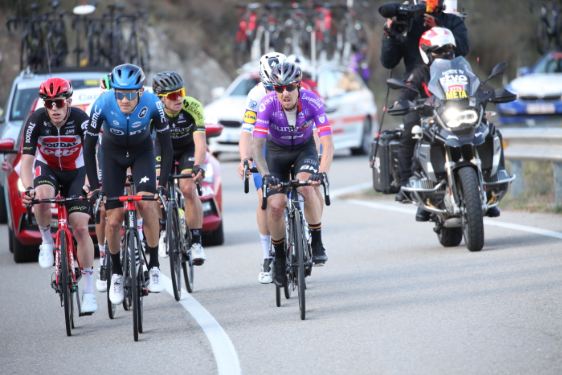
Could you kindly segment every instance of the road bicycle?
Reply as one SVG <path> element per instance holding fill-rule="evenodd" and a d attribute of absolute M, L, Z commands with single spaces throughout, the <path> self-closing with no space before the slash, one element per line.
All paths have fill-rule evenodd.
<path fill-rule="evenodd" d="M 301 320 L 305 320 L 306 316 L 306 295 L 305 297 L 306 284 L 305 277 L 310 276 L 312 269 L 312 251 L 308 231 L 308 227 L 304 215 L 304 201 L 298 192 L 298 188 L 313 185 L 308 181 L 302 181 L 294 178 L 292 173 L 291 180 L 279 184 L 280 190 L 288 195 L 284 216 L 286 232 L 285 242 L 285 246 L 287 282 L 284 286 L 275 285 L 275 290 L 276 306 L 281 307 L 281 289 L 282 287 L 286 298 L 290 298 L 292 292 L 296 290 L 298 295 L 300 316 Z M 329 195 L 329 183 L 326 175 L 322 182 L 324 194 L 324 199 L 327 206 L 331 203 Z M 263 189 L 262 209 L 266 208 L 270 187 L 264 184 Z"/>
<path fill-rule="evenodd" d="M 133 320 L 133 333 L 134 341 L 138 341 L 139 333 L 143 333 L 143 297 L 148 295 L 147 282 L 148 277 L 144 270 L 144 265 L 147 264 L 146 257 L 137 226 L 137 219 L 135 202 L 144 201 L 154 201 L 160 199 L 150 195 L 138 195 L 134 192 L 134 188 L 132 193 L 116 197 L 107 197 L 104 202 L 109 202 L 116 201 L 124 203 L 125 219 L 125 230 L 122 249 L 123 284 L 125 300 L 128 298 L 132 306 Z"/>
<path fill-rule="evenodd" d="M 78 283 L 81 276 L 80 269 L 76 255 L 76 248 L 72 234 L 68 225 L 68 212 L 66 207 L 66 203 L 78 200 L 85 200 L 86 198 L 81 196 L 66 198 L 62 197 L 60 191 L 54 198 L 32 199 L 31 204 L 28 208 L 27 218 L 31 220 L 31 205 L 40 204 L 54 204 L 57 212 L 57 220 L 58 226 L 55 235 L 55 271 L 51 278 L 51 286 L 59 296 L 61 305 L 64 310 L 65 324 L 67 336 L 72 336 L 72 331 L 75 327 L 74 320 L 74 301 L 75 299 L 78 316 L 92 315 L 92 313 L 83 313 L 81 309 Z"/>
<path fill-rule="evenodd" d="M 194 265 L 191 252 L 191 234 L 188 226 L 185 220 L 184 209 L 184 197 L 177 183 L 180 179 L 192 178 L 192 174 L 177 174 L 177 164 L 175 168 L 176 173 L 169 176 L 169 183 L 170 189 L 167 199 L 161 198 L 164 203 L 164 212 L 166 231 L 166 252 L 169 257 L 170 263 L 170 271 L 174 296 L 177 302 L 181 299 L 181 283 L 182 273 L 188 293 L 192 293 L 194 286 Z M 198 183 L 197 186 L 198 194 L 201 195 L 201 189 Z"/>

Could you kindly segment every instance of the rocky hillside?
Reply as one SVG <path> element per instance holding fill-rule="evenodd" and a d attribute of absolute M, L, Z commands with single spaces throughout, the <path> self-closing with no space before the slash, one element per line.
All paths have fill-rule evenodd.
<path fill-rule="evenodd" d="M 148 22 L 151 45 L 151 70 L 175 69 L 183 73 L 190 94 L 199 97 L 205 102 L 210 101 L 210 92 L 213 87 L 226 85 L 236 74 L 236 66 L 233 60 L 233 41 L 237 23 L 234 4 L 248 1 L 236 0 L 162 0 L 158 1 L 138 0 L 127 0 L 123 2 L 132 8 L 143 6 L 149 10 Z M 530 64 L 538 57 L 533 39 L 537 18 L 529 10 L 529 2 L 518 0 L 491 1 L 487 0 L 459 0 L 459 5 L 468 14 L 466 21 L 469 31 L 471 46 L 470 58 L 482 71 L 488 71 L 493 64 L 501 60 L 508 60 L 510 68 L 510 76 L 514 75 L 517 66 Z M 22 0 L 0 0 L 0 55 L 0 84 L 7 89 L 19 69 L 19 38 L 4 31 L 4 25 L 7 18 L 15 12 L 16 7 L 29 2 Z M 379 65 L 379 52 L 383 20 L 376 10 L 385 1 L 370 0 L 360 13 L 369 34 L 369 62 L 374 73 L 370 84 L 376 91 L 378 103 L 382 102 L 382 97 L 376 89 L 382 87 L 388 72 Z M 62 8 L 71 9 L 76 1 L 62 0 Z M 4 103 L 7 92 L 0 89 L 0 103 Z M 97 8 L 103 10 L 109 1 L 100 0 Z M 39 3 L 48 3 L 44 0 Z"/>

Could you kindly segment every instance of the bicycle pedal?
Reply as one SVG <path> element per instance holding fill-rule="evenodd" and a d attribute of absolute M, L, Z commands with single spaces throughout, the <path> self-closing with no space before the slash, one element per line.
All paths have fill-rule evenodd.
<path fill-rule="evenodd" d="M 80 312 L 79 315 L 80 317 L 84 316 L 88 316 L 93 315 L 93 312 Z"/>
<path fill-rule="evenodd" d="M 144 296 L 148 296 L 149 292 L 148 288 L 142 288 L 142 295 Z"/>

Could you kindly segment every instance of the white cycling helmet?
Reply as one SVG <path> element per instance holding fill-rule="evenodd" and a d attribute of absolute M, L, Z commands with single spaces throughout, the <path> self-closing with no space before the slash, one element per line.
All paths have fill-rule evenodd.
<path fill-rule="evenodd" d="M 419 41 L 419 50 L 422 58 L 425 64 L 430 64 L 433 60 L 431 53 L 440 50 L 446 50 L 448 46 L 452 52 L 456 46 L 454 35 L 449 29 L 441 27 L 433 27 L 422 34 Z"/>
<path fill-rule="evenodd" d="M 259 65 L 259 69 L 260 79 L 263 84 L 267 86 L 271 86 L 271 74 L 273 67 L 285 61 L 286 57 L 284 54 L 276 52 L 270 52 L 263 55 L 260 59 Z"/>

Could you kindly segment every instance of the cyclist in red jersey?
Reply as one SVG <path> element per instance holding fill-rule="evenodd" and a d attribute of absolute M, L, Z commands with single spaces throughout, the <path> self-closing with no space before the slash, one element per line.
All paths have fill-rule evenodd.
<path fill-rule="evenodd" d="M 39 95 L 44 101 L 44 107 L 37 110 L 28 118 L 23 131 L 23 150 L 21 160 L 21 178 L 26 191 L 23 197 L 24 204 L 30 204 L 32 198 L 40 199 L 54 198 L 60 186 L 62 195 L 66 197 L 81 195 L 86 175 L 83 154 L 83 145 L 84 133 L 90 117 L 82 110 L 71 107 L 72 86 L 69 81 L 59 78 L 51 78 L 40 84 Z M 78 200 L 68 203 L 69 222 L 77 243 L 78 260 L 84 280 L 84 292 L 81 307 L 82 312 L 94 312 L 97 308 L 94 286 L 93 268 L 94 246 L 88 230 L 89 208 L 87 203 Z M 34 212 L 42 238 L 39 256 L 39 263 L 42 268 L 52 267 L 54 260 L 53 252 L 54 244 L 50 228 L 51 214 L 50 204 L 39 204 L 34 206 Z"/>

